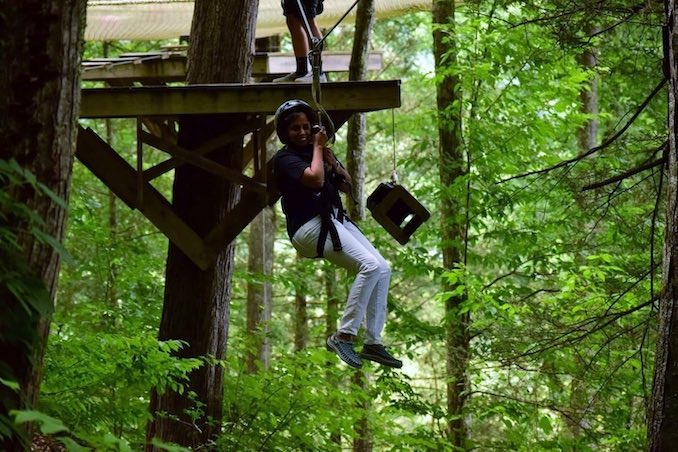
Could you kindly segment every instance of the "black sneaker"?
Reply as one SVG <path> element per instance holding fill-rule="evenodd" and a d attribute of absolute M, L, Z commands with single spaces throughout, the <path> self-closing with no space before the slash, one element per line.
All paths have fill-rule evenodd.
<path fill-rule="evenodd" d="M 388 367 L 396 368 L 400 368 L 403 366 L 403 362 L 397 359 L 390 354 L 382 344 L 365 344 L 359 355 L 362 358 L 373 361 Z"/>
<path fill-rule="evenodd" d="M 342 361 L 355 368 L 362 368 L 362 362 L 356 353 L 352 342 L 344 341 L 338 338 L 333 334 L 326 341 L 328 351 L 334 351 L 339 356 Z"/>

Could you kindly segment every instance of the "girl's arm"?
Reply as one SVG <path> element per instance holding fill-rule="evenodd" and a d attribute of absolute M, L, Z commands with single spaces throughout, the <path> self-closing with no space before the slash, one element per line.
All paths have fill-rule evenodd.
<path fill-rule="evenodd" d="M 324 186 L 324 159 L 323 152 L 327 140 L 327 136 L 324 128 L 313 136 L 313 155 L 311 165 L 306 168 L 300 179 L 302 184 L 312 189 L 319 190 Z"/>

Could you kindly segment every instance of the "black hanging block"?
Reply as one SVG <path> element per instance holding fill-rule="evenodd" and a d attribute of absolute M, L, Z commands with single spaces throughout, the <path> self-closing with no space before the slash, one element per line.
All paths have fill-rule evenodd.
<path fill-rule="evenodd" d="M 420 203 L 401 185 L 390 183 L 381 183 L 367 199 L 367 206 L 378 223 L 402 245 L 406 244 L 418 227 L 430 218 L 430 212 Z"/>

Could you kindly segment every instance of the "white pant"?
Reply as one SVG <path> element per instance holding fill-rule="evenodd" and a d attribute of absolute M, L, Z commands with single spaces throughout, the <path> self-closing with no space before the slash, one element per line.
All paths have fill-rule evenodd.
<path fill-rule="evenodd" d="M 323 257 L 332 263 L 348 270 L 356 275 L 349 293 L 345 309 L 340 324 L 339 332 L 356 335 L 363 320 L 365 321 L 365 344 L 381 344 L 381 334 L 386 320 L 388 288 L 391 272 L 387 262 L 354 224 L 348 221 L 341 223 L 334 218 L 332 219 L 341 241 L 342 251 L 333 251 L 332 241 L 328 233 L 324 247 Z M 294 247 L 303 257 L 312 258 L 317 257 L 317 244 L 321 226 L 321 218 L 317 216 L 303 225 L 294 235 L 291 240 Z"/>

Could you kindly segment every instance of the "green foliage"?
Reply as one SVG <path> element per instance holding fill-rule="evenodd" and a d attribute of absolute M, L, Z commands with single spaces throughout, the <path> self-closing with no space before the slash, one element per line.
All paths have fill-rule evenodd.
<path fill-rule="evenodd" d="M 375 434 L 375 447 L 379 450 L 440 450 L 443 443 L 431 437 L 430 429 L 412 425 L 405 420 L 410 416 L 443 416 L 435 404 L 424 402 L 407 376 L 376 366 L 367 365 L 371 382 L 367 392 L 349 380 L 352 373 L 343 365 L 338 366 L 334 355 L 315 347 L 296 353 L 283 353 L 278 355 L 274 365 L 268 370 L 261 369 L 255 374 L 244 373 L 242 358 L 237 344 L 229 360 L 225 391 L 225 406 L 224 433 L 218 445 L 218 450 L 334 450 L 337 446 L 335 438 L 350 442 L 354 435 L 353 426 L 363 414 L 362 405 L 367 401 L 376 401 L 369 413 L 370 426 Z"/>
<path fill-rule="evenodd" d="M 27 410 L 15 410 L 10 413 L 13 417 L 16 424 L 32 423 L 37 426 L 40 434 L 47 436 L 56 440 L 62 444 L 68 452 L 84 452 L 95 451 L 118 452 L 132 452 L 130 445 L 125 439 L 119 438 L 110 433 L 106 433 L 98 436 L 94 435 L 88 435 L 88 440 L 77 436 L 66 427 L 61 420 L 47 415 L 39 411 Z M 181 452 L 188 451 L 188 449 L 172 444 L 159 441 L 154 439 L 151 443 L 161 450 L 166 450 L 170 452 Z"/>
<path fill-rule="evenodd" d="M 201 366 L 204 361 L 197 359 L 181 359 L 174 356 L 184 346 L 178 341 L 158 342 L 154 333 L 150 332 L 132 337 L 124 337 L 117 334 L 103 333 L 93 334 L 81 331 L 77 333 L 65 328 L 51 339 L 50 350 L 46 363 L 46 375 L 42 388 L 42 405 L 45 412 L 56 413 L 79 437 L 89 440 L 110 432 L 136 445 L 144 443 L 145 422 L 149 419 L 148 406 L 151 387 L 161 392 L 169 390 L 183 393 L 190 372 Z"/>
<path fill-rule="evenodd" d="M 459 3 L 454 31 L 458 51 L 456 64 L 433 67 L 430 12 L 380 20 L 374 25 L 373 48 L 384 51 L 385 71 L 369 76 L 402 80 L 402 107 L 395 112 L 375 112 L 368 115 L 367 193 L 391 175 L 394 143 L 400 180 L 434 215 L 402 248 L 369 217 L 360 226 L 391 264 L 392 276 L 385 341 L 406 362 L 403 371 L 389 371 L 368 363 L 367 390 L 350 383 L 351 371 L 323 349 L 327 308 L 324 267 L 314 260 L 298 260 L 285 234 L 279 209 L 273 277 L 247 274 L 245 239 L 240 236 L 233 282 L 222 435 L 218 440 L 219 450 L 330 450 L 338 434 L 344 448 L 354 439 L 354 423 L 367 412 L 376 450 L 447 450 L 446 363 L 446 302 L 451 296 L 466 296 L 456 315 L 469 313 L 473 323 L 464 419 L 469 431 L 469 447 L 481 450 L 640 450 L 644 444 L 645 403 L 650 390 L 654 335 L 654 298 L 658 291 L 663 212 L 656 206 L 661 172 L 657 168 L 584 193 L 581 189 L 658 157 L 666 135 L 666 100 L 661 92 L 622 136 L 589 157 L 533 176 L 511 177 L 549 167 L 582 154 L 578 131 L 591 117 L 599 120 L 598 143 L 617 132 L 660 80 L 661 40 L 658 16 L 649 8 L 639 20 L 624 20 L 624 1 L 617 10 L 591 11 L 585 2 L 472 2 Z M 135 450 L 142 444 L 150 388 L 183 389 L 189 371 L 204 362 L 172 358 L 178 344 L 155 341 L 163 295 L 166 240 L 137 213 L 109 199 L 109 192 L 80 165 L 75 165 L 67 246 L 74 260 L 61 271 L 59 301 L 47 359 L 41 409 L 92 445 L 109 433 Z M 435 81 L 442 73 L 460 76 L 464 155 L 468 173 L 447 187 L 439 182 L 437 120 Z M 264 334 L 272 343 L 272 367 L 247 375 L 243 359 L 252 341 L 245 333 L 247 281 L 272 283 L 275 309 Z M 468 237 L 466 261 L 454 269 L 442 269 L 439 204 L 447 198 L 460 207 L 454 220 L 468 221 Z M 308 349 L 293 354 L 294 292 L 307 296 L 309 336 Z M 113 143 L 131 163 L 134 158 L 134 123 L 113 121 Z M 600 113 L 582 112 L 580 97 L 597 80 Z M 352 29 L 340 28 L 327 43 L 330 50 L 350 49 Z M 596 49 L 598 66 L 585 69 L 578 60 L 584 49 Z M 339 299 L 348 291 L 352 278 L 339 272 Z M 171 174 L 154 182 L 162 193 L 171 193 Z M 341 129 L 334 152 L 346 152 Z M 589 25 L 598 25 L 604 32 L 590 38 Z M 89 124 L 105 135 L 102 121 Z M 164 158 L 149 151 L 148 162 Z"/>

